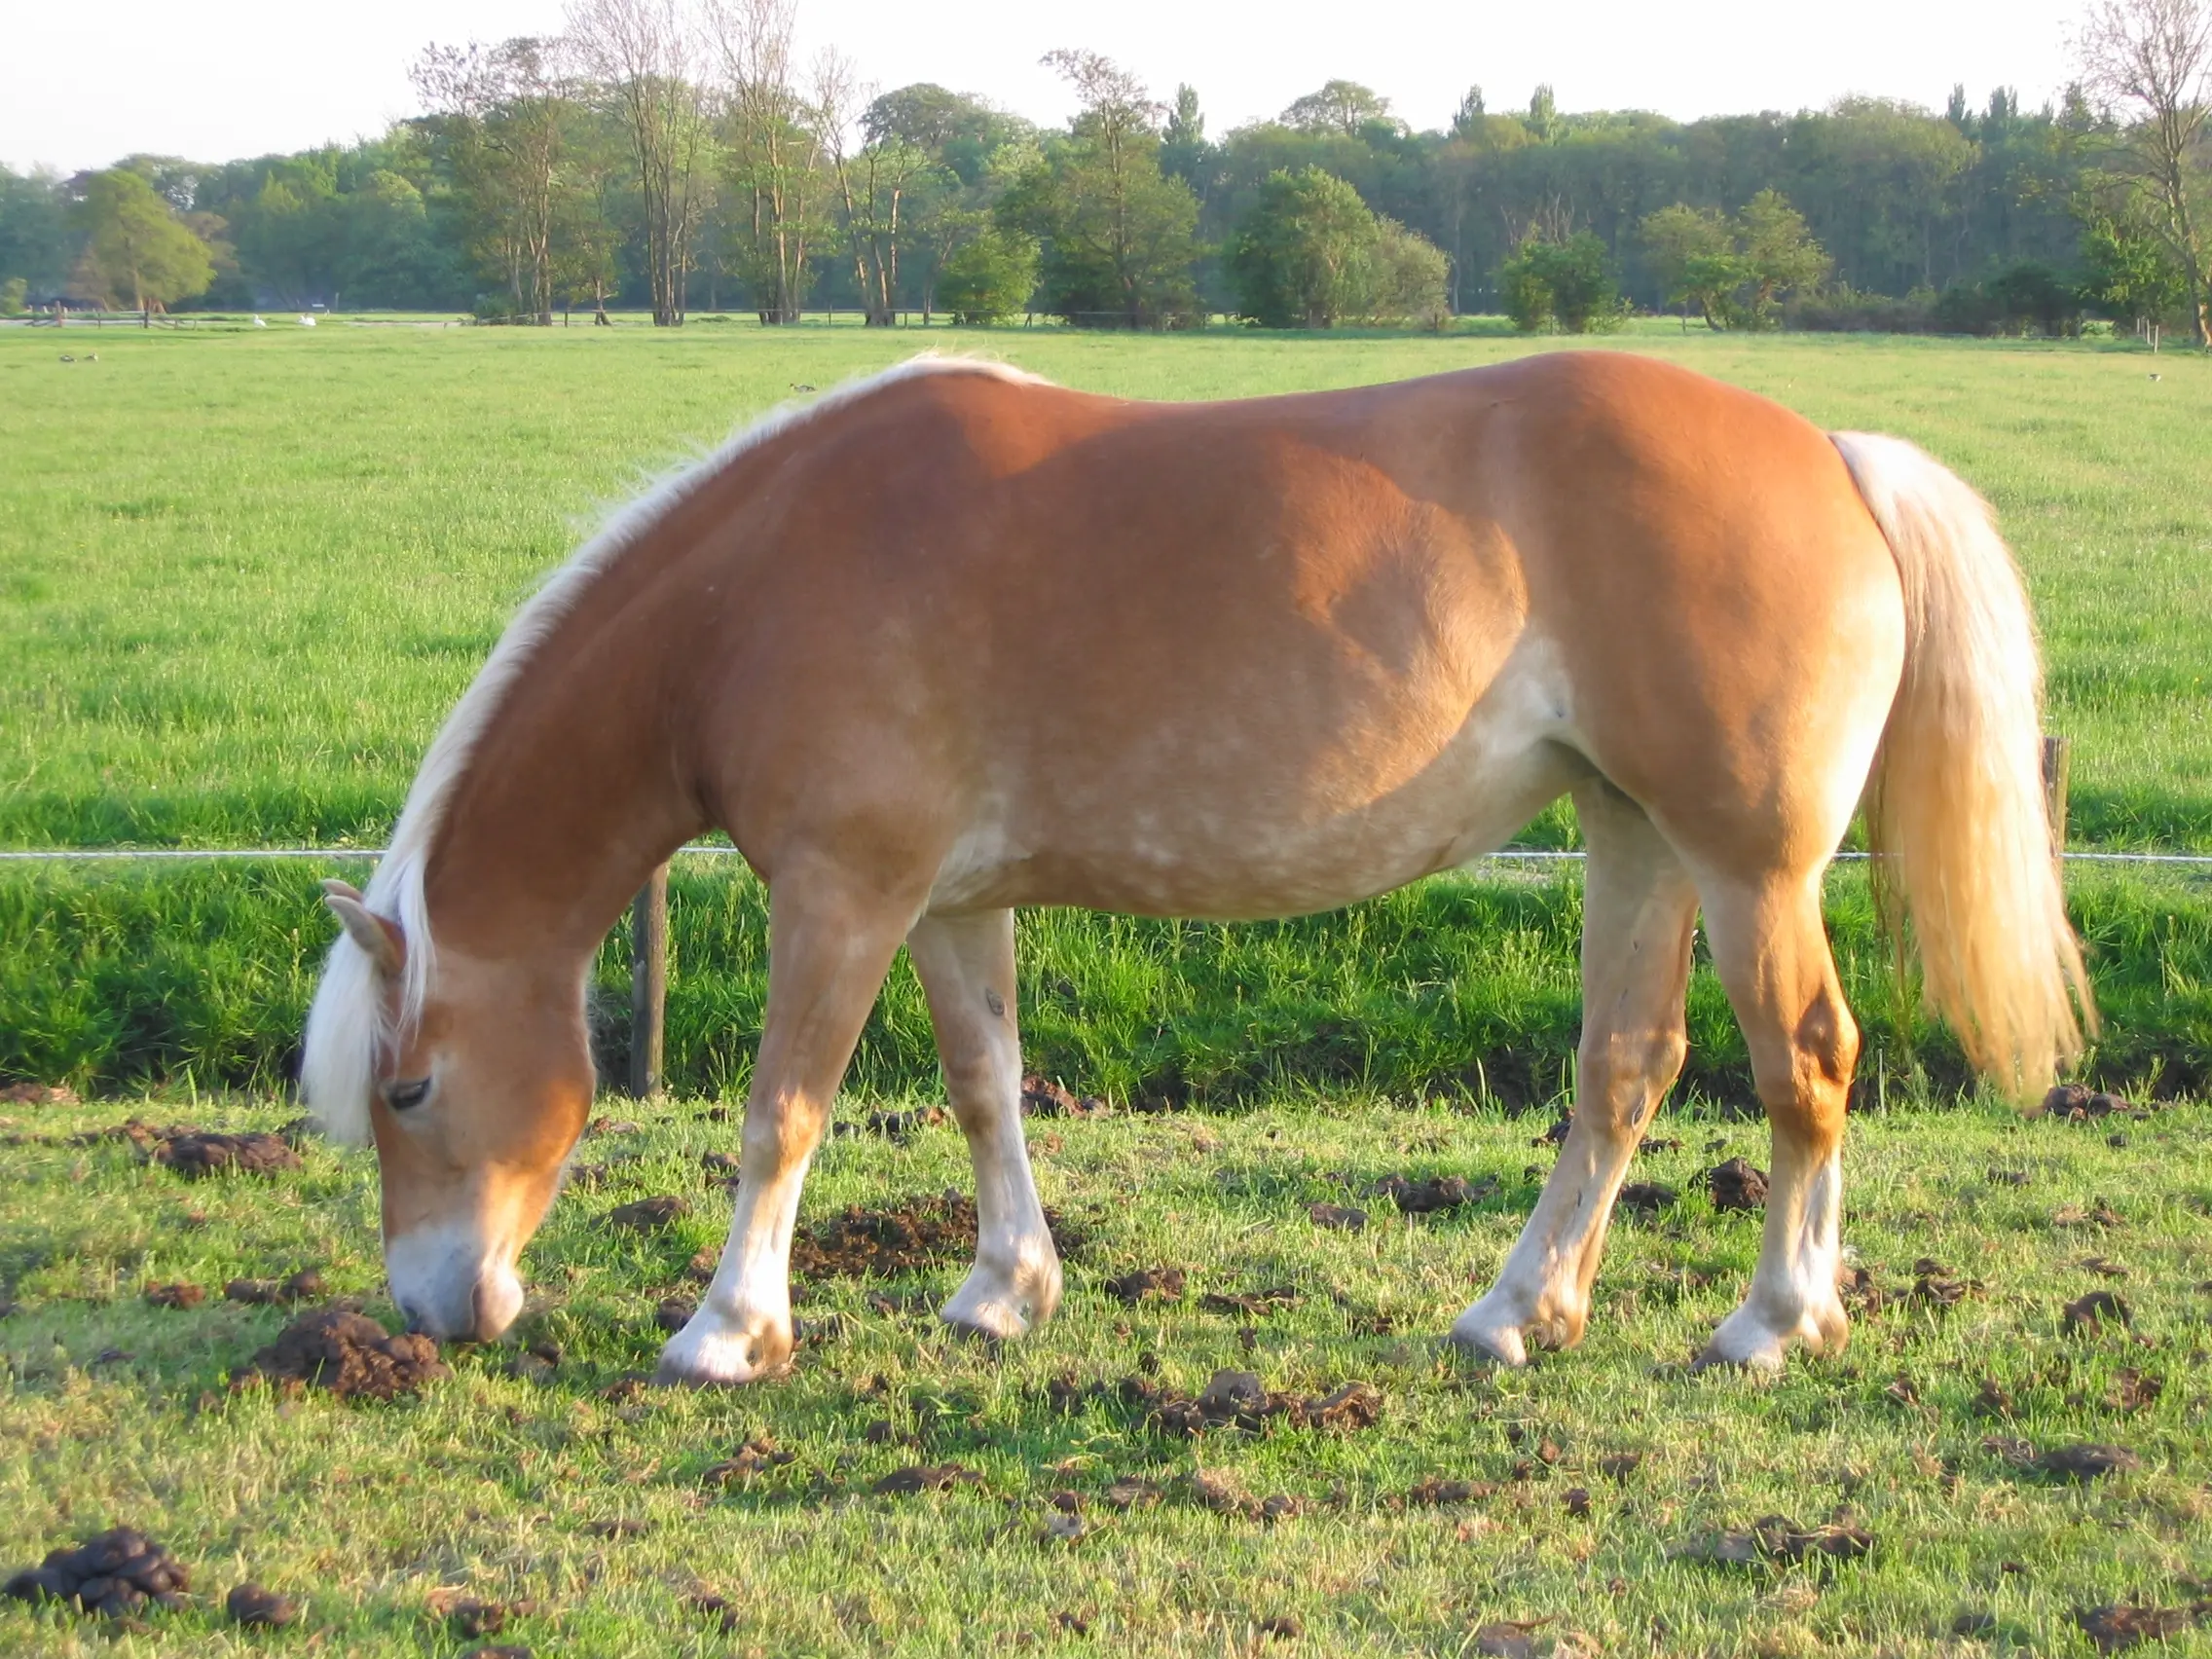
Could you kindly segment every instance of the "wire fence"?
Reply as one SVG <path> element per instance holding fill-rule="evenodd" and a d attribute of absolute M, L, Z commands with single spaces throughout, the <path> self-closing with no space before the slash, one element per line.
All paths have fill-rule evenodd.
<path fill-rule="evenodd" d="M 386 848 L 337 847 L 228 848 L 65 848 L 0 850 L 0 862 L 38 863 L 154 861 L 264 861 L 315 859 L 382 859 Z M 2066 863 L 2157 866 L 2183 867 L 2212 866 L 2212 854 L 2082 850 L 2062 852 L 2059 856 Z M 1582 850 L 1507 847 L 1470 860 L 1469 865 L 1526 862 L 1582 862 L 1588 857 Z M 735 846 L 695 842 L 678 848 L 674 856 L 737 857 Z M 1831 863 L 1866 862 L 1871 855 L 1863 852 L 1838 852 Z"/>

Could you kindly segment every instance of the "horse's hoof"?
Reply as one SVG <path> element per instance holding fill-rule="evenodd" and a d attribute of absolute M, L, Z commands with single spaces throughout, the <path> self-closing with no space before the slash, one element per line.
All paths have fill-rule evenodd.
<path fill-rule="evenodd" d="M 994 1352 L 1006 1344 L 1008 1337 L 986 1325 L 966 1320 L 940 1315 L 940 1319 L 947 1336 L 980 1348 L 987 1352 Z"/>
<path fill-rule="evenodd" d="M 730 1333 L 699 1328 L 697 1319 L 666 1344 L 655 1373 L 656 1385 L 709 1387 L 744 1385 L 784 1372 L 790 1367 L 791 1344 L 788 1337 L 779 1342 L 771 1332 Z"/>
<path fill-rule="evenodd" d="M 1463 1318 L 1452 1327 L 1445 1340 L 1452 1347 L 1466 1358 L 1488 1361 L 1513 1369 L 1525 1368 L 1530 1355 L 1519 1328 L 1509 1325 L 1491 1327 L 1471 1325 Z"/>
<path fill-rule="evenodd" d="M 1000 1342 L 1021 1338 L 1052 1312 L 1060 1297 L 1060 1276 L 1055 1262 L 1049 1271 L 1034 1271 L 1007 1275 L 977 1267 L 940 1312 L 940 1320 L 953 1331 Z"/>

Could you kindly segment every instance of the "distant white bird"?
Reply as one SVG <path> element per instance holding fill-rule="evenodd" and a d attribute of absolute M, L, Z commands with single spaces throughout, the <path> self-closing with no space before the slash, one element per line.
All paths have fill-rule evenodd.
<path fill-rule="evenodd" d="M 265 329 L 268 325 L 265 319 L 261 315 L 255 314 L 252 320 L 255 327 Z"/>
<path fill-rule="evenodd" d="M 313 314 L 301 313 L 298 318 L 300 325 L 311 328 L 317 326 L 316 318 Z"/>

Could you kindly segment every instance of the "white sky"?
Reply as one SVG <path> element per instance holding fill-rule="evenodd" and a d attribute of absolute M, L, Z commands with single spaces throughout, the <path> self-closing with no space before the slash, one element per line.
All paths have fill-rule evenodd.
<path fill-rule="evenodd" d="M 1443 126 L 1468 83 L 1481 83 L 1493 112 L 1523 107 L 1537 81 L 1553 82 L 1561 110 L 1640 107 L 1677 117 L 1821 106 L 1847 92 L 1899 97 L 1939 108 L 1957 80 L 1979 107 L 1993 85 L 2015 85 L 2032 110 L 2068 80 L 2067 34 L 2086 0 L 1714 0 L 1669 5 L 1646 0 L 1402 0 L 1379 6 L 1296 0 L 1130 0 L 1060 11 L 1033 0 L 799 0 L 802 48 L 837 44 L 883 89 L 925 79 L 976 93 L 1044 123 L 1065 120 L 1070 100 L 1036 59 L 1052 47 L 1090 47 L 1134 68 L 1165 98 L 1179 80 L 1198 87 L 1211 135 L 1279 109 L 1332 76 L 1368 83 L 1419 129 Z M 109 0 L 76 15 L 40 0 L 0 0 L 0 162 L 85 169 L 141 151 L 218 161 L 377 134 L 416 109 L 405 71 L 424 44 L 557 31 L 561 0 L 379 0 L 366 7 L 227 0 L 185 10 L 148 0 Z"/>

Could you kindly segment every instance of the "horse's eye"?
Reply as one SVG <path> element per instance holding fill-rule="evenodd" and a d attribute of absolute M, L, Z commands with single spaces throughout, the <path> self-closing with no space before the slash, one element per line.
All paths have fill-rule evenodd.
<path fill-rule="evenodd" d="M 422 1079 L 393 1081 L 385 1087 L 384 1092 L 387 1105 L 396 1111 L 404 1111 L 421 1104 L 429 1092 L 431 1081 L 427 1076 Z"/>

